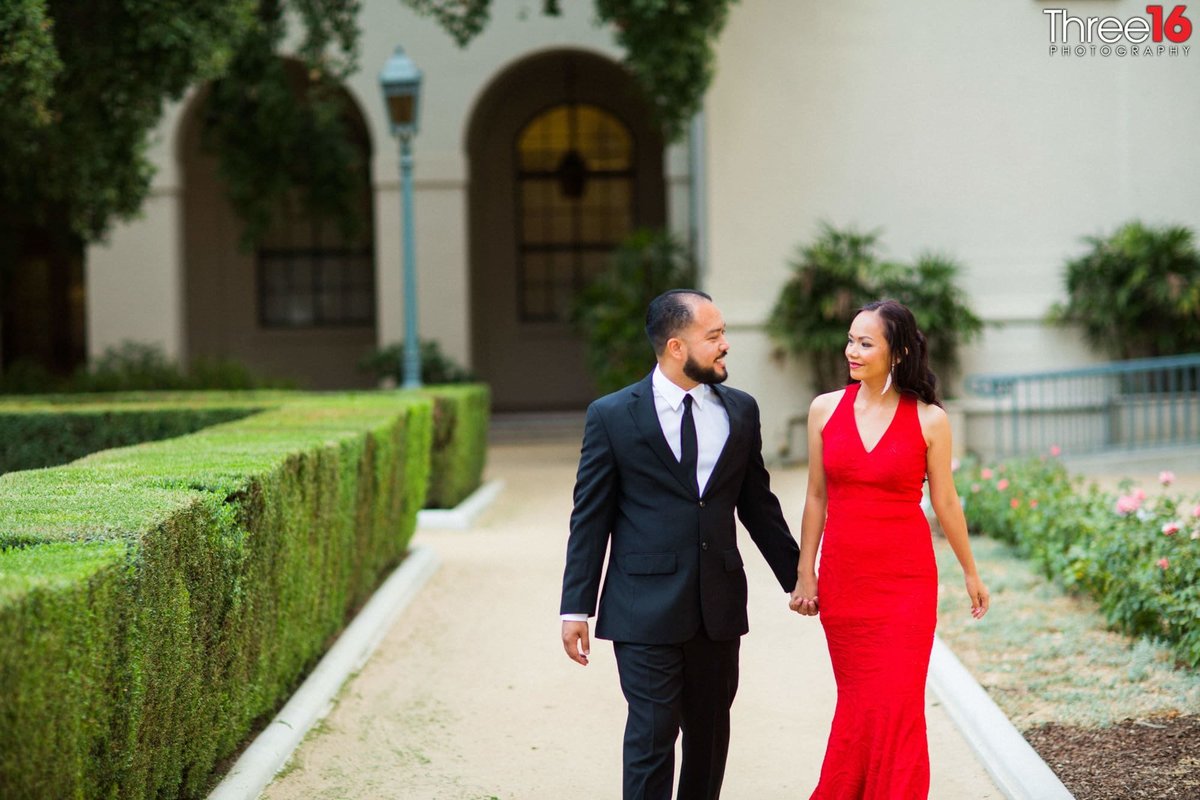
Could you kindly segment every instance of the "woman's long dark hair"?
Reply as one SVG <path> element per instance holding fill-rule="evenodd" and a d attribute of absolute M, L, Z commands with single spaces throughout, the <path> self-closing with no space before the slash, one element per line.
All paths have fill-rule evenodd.
<path fill-rule="evenodd" d="M 892 374 L 893 382 L 898 391 L 914 395 L 926 404 L 942 406 L 938 391 L 938 379 L 929 367 L 928 348 L 925 336 L 918 328 L 913 313 L 905 306 L 891 298 L 871 302 L 863 306 L 858 313 L 870 311 L 879 315 L 883 323 L 892 358 L 895 363 Z"/>

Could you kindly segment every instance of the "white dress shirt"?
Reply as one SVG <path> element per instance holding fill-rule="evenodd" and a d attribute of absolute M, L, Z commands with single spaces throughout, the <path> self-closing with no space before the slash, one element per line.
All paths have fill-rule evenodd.
<path fill-rule="evenodd" d="M 729 434 L 729 421 L 727 412 L 710 385 L 702 384 L 686 391 L 667 378 L 656 364 L 652 377 L 655 405 L 659 420 L 664 436 L 676 459 L 681 460 L 681 431 L 683 415 L 683 399 L 686 393 L 693 397 L 693 414 L 698 440 L 697 483 L 702 495 Z"/>
<path fill-rule="evenodd" d="M 653 396 L 660 425 L 664 436 L 676 460 L 681 460 L 681 435 L 684 396 L 689 393 L 693 398 L 693 415 L 698 439 L 697 484 L 703 494 L 729 435 L 729 420 L 727 411 L 710 385 L 702 384 L 686 391 L 667 378 L 657 365 L 652 374 Z M 578 613 L 567 613 L 560 616 L 563 621 L 586 622 L 589 615 Z"/>

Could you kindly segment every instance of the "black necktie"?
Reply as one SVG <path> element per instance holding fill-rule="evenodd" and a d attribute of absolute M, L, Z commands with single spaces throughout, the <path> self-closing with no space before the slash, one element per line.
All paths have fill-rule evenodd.
<path fill-rule="evenodd" d="M 698 443 L 697 434 L 693 412 L 693 398 L 690 394 L 686 394 L 683 400 L 684 408 L 681 429 L 681 451 L 680 464 L 691 478 L 698 491 L 698 483 L 696 483 L 696 474 L 698 462 Z"/>

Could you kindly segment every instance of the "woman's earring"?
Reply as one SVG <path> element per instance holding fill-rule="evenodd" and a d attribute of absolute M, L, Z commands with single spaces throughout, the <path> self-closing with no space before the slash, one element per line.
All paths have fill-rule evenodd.
<path fill-rule="evenodd" d="M 892 384 L 892 371 L 889 371 L 881 395 L 886 394 L 890 388 Z"/>

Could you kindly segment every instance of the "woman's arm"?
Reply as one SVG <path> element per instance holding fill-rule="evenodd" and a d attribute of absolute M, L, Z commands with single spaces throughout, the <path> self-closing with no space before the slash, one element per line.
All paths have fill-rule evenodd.
<path fill-rule="evenodd" d="M 798 566 L 798 579 L 789 604 L 791 609 L 803 615 L 815 615 L 818 611 L 816 558 L 825 522 L 827 502 L 823 457 L 822 430 L 835 408 L 841 391 L 817 396 L 811 403 L 808 416 L 808 477 L 806 497 L 801 526 L 800 556 Z"/>
<path fill-rule="evenodd" d="M 977 619 L 982 618 L 987 611 L 990 603 L 989 592 L 979 576 L 970 546 L 966 521 L 953 479 L 951 462 L 952 436 L 948 417 L 941 407 L 923 404 L 920 410 L 920 419 L 927 445 L 927 470 L 931 503 L 940 525 L 962 568 L 971 605 L 971 615 Z"/>

